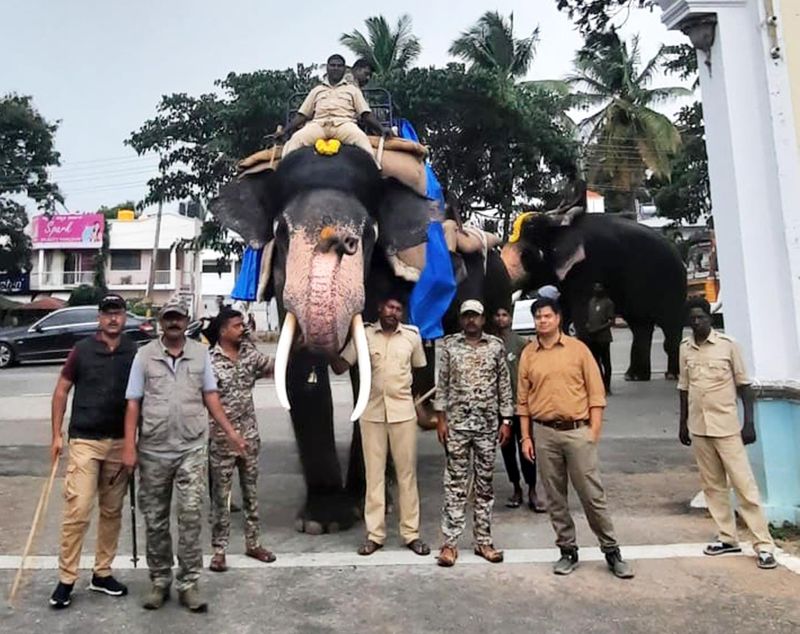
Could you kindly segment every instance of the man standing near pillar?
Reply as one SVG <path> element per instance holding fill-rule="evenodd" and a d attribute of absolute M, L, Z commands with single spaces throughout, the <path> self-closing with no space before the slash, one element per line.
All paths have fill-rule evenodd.
<path fill-rule="evenodd" d="M 142 604 L 145 609 L 158 609 L 169 599 L 173 564 L 173 546 L 170 524 L 171 500 L 175 490 L 178 531 L 178 571 L 176 577 L 180 603 L 193 612 L 207 612 L 207 603 L 201 596 L 197 585 L 202 568 L 202 548 L 201 544 L 202 510 L 207 478 L 208 413 L 220 425 L 238 455 L 245 454 L 246 443 L 230 424 L 221 404 L 208 351 L 205 346 L 185 337 L 189 310 L 180 302 L 169 302 L 160 311 L 160 325 L 163 336 L 139 349 L 132 365 L 126 393 L 125 434 L 122 462 L 130 471 L 139 465 L 140 479 L 138 501 L 145 519 L 147 560 L 152 585 Z"/>
<path fill-rule="evenodd" d="M 679 361 L 679 381 L 680 409 L 679 438 L 682 444 L 693 447 L 709 512 L 717 525 L 719 533 L 718 541 L 705 546 L 704 553 L 710 556 L 741 552 L 738 541 L 735 517 L 731 505 L 728 481 L 732 484 L 739 502 L 738 510 L 754 537 L 753 546 L 757 553 L 757 566 L 766 569 L 775 568 L 774 545 L 760 502 L 759 491 L 743 445 L 756 442 L 753 398 L 743 359 L 736 341 L 729 335 L 716 332 L 711 326 L 710 304 L 704 298 L 693 298 L 686 303 L 693 335 L 681 341 Z M 743 400 L 744 424 L 740 429 L 737 405 L 737 395 Z"/>
<path fill-rule="evenodd" d="M 530 461 L 536 456 L 547 498 L 547 507 L 561 554 L 553 569 L 554 574 L 568 575 L 578 566 L 578 550 L 575 526 L 568 507 L 568 485 L 570 481 L 577 492 L 591 528 L 597 537 L 611 573 L 620 578 L 632 578 L 634 574 L 629 564 L 622 558 L 607 505 L 606 495 L 600 478 L 597 449 L 603 422 L 603 411 L 606 404 L 603 383 L 596 363 L 587 347 L 581 342 L 561 332 L 561 311 L 557 301 L 543 297 L 532 306 L 537 332 L 536 339 L 525 348 L 520 362 L 517 398 L 517 411 L 520 416 L 523 451 Z M 532 437 L 532 420 L 536 431 Z"/>

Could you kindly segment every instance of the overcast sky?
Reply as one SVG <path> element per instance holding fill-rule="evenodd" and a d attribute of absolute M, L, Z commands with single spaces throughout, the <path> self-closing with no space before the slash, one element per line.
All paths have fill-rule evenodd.
<path fill-rule="evenodd" d="M 566 15 L 556 11 L 556 0 L 495 1 L 459 0 L 457 10 L 452 0 L 406 0 L 402 3 L 373 0 L 366 2 L 307 0 L 304 4 L 266 0 L 158 0 L 3 0 L 0 19 L 0 95 L 12 92 L 32 96 L 37 109 L 49 120 L 61 121 L 55 140 L 63 165 L 52 172 L 72 211 L 91 211 L 129 199 L 138 200 L 144 196 L 146 180 L 155 173 L 156 157 L 139 157 L 122 142 L 153 113 L 161 95 L 180 91 L 195 95 L 213 90 L 213 81 L 231 72 L 246 72 L 264 68 L 283 69 L 299 63 L 322 63 L 332 51 L 343 53 L 350 63 L 353 56 L 337 43 L 341 33 L 362 27 L 364 18 L 381 13 L 394 22 L 400 13 L 409 13 L 423 47 L 418 66 L 441 65 L 451 60 L 446 50 L 454 39 L 488 9 L 514 14 L 516 36 L 523 37 L 539 25 L 541 38 L 529 78 L 561 78 L 570 71 L 573 55 L 582 42 Z M 660 24 L 659 11 L 623 10 L 615 19 L 626 37 L 640 33 L 644 57 L 650 57 L 662 43 L 685 42 L 682 34 L 668 31 Z M 659 83 L 677 83 L 673 77 Z"/>

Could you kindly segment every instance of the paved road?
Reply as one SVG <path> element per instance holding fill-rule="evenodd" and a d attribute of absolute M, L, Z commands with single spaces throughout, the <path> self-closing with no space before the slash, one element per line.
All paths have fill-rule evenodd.
<path fill-rule="evenodd" d="M 791 632 L 800 625 L 800 607 L 797 603 L 798 578 L 785 568 L 769 573 L 758 571 L 749 556 L 721 560 L 698 557 L 700 544 L 712 537 L 713 527 L 703 511 L 690 510 L 687 503 L 699 487 L 691 453 L 675 441 L 677 409 L 675 384 L 659 379 L 646 383 L 626 383 L 615 375 L 601 450 L 604 477 L 619 536 L 634 561 L 639 576 L 630 583 L 617 582 L 605 572 L 583 514 L 574 508 L 585 564 L 567 580 L 554 578 L 547 563 L 555 557 L 548 518 L 502 505 L 510 491 L 500 460 L 496 465 L 495 542 L 508 551 L 509 563 L 498 566 L 477 564 L 465 535 L 460 563 L 451 571 L 437 569 L 432 558 L 417 558 L 400 548 L 393 514 L 389 516 L 388 546 L 368 561 L 353 554 L 364 528 L 315 537 L 294 532 L 293 519 L 305 492 L 289 418 L 276 403 L 272 382 L 261 382 L 254 393 L 262 438 L 260 499 L 265 543 L 278 553 L 280 567 L 246 567 L 252 560 L 233 559 L 236 567 L 225 575 L 204 575 L 204 589 L 215 598 L 207 617 L 185 614 L 174 603 L 158 614 L 143 613 L 136 602 L 148 583 L 144 570 L 120 570 L 120 577 L 131 584 L 133 597 L 120 602 L 79 591 L 73 610 L 56 616 L 43 607 L 54 582 L 61 500 L 54 494 L 36 550 L 42 570 L 29 573 L 16 611 L 0 615 L 0 631 L 69 632 L 88 627 L 138 632 L 160 628 L 178 632 L 452 632 L 525 632 L 546 630 L 556 632 Z M 57 376 L 58 366 L 27 366 L 0 373 L 0 587 L 10 580 L 24 542 L 37 496 L 47 472 L 49 394 Z M 433 433 L 419 434 L 419 470 L 423 537 L 436 546 L 444 459 Z M 333 387 L 340 460 L 344 464 L 351 427 L 347 419 L 351 404 L 349 384 L 337 378 Z M 126 514 L 120 544 L 120 567 L 124 567 L 130 554 L 130 525 Z M 613 347 L 614 361 L 621 374 L 627 354 L 625 333 L 620 333 Z M 663 370 L 665 362 L 659 341 L 654 342 L 654 368 Z M 235 521 L 231 553 L 242 552 L 242 540 Z M 83 554 L 91 555 L 94 537 L 90 534 Z M 140 520 L 139 545 L 145 544 Z"/>

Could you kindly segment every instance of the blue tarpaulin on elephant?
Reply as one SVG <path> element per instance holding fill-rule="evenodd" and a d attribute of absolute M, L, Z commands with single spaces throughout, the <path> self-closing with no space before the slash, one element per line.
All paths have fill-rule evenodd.
<path fill-rule="evenodd" d="M 425 165 L 427 185 L 426 197 L 437 202 L 443 211 L 445 204 L 443 189 L 431 166 L 429 161 L 425 161 Z M 406 119 L 400 118 L 394 120 L 398 130 L 398 137 L 419 143 L 419 138 L 413 125 Z"/>
<path fill-rule="evenodd" d="M 450 257 L 441 223 L 432 221 L 428 227 L 425 266 L 411 294 L 409 302 L 409 314 L 411 323 L 417 326 L 423 339 L 435 339 L 444 336 L 442 320 L 455 296 L 456 284 Z"/>
<path fill-rule="evenodd" d="M 241 265 L 241 269 L 230 297 L 234 300 L 250 302 L 256 301 L 256 298 L 263 248 L 255 249 L 248 246 L 243 255 Z"/>

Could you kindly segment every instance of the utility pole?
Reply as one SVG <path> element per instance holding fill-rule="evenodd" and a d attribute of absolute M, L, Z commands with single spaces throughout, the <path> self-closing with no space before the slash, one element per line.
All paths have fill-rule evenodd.
<path fill-rule="evenodd" d="M 148 306 L 148 316 L 149 318 L 152 304 L 152 299 L 151 294 L 153 290 L 155 281 L 156 265 L 160 236 L 163 201 L 159 199 L 157 211 L 155 235 L 147 284 L 145 300 Z"/>

